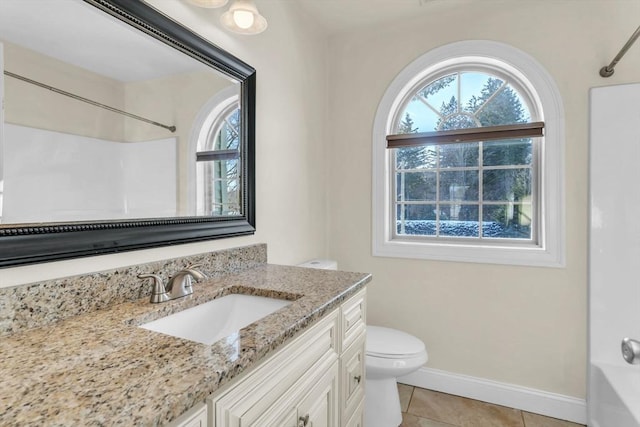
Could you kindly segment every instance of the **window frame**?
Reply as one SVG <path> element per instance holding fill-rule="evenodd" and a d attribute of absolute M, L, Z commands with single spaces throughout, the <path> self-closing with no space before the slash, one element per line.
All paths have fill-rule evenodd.
<path fill-rule="evenodd" d="M 199 212 L 201 205 L 201 197 L 199 193 L 201 189 L 197 175 L 197 161 L 198 153 L 212 153 L 205 151 L 200 151 L 200 147 L 205 145 L 213 133 L 218 131 L 221 123 L 227 111 L 231 110 L 233 105 L 237 104 L 242 95 L 239 87 L 235 85 L 231 85 L 219 91 L 210 98 L 199 110 L 194 120 L 190 131 L 188 143 L 188 153 L 186 158 L 187 180 L 187 199 L 189 212 Z M 241 152 L 239 162 L 244 162 L 248 161 L 245 154 Z M 229 154 L 226 150 L 219 150 L 218 156 L 223 157 Z M 225 218 L 224 214 L 215 218 Z"/>
<path fill-rule="evenodd" d="M 479 40 L 452 43 L 429 51 L 404 68 L 392 82 L 381 100 L 374 120 L 373 145 L 372 251 L 374 256 L 550 267 L 563 267 L 565 262 L 564 157 L 564 110 L 557 86 L 546 70 L 531 56 L 511 46 L 498 42 Z M 489 72 L 503 78 L 526 99 L 530 99 L 536 105 L 527 105 L 534 121 L 545 121 L 545 136 L 539 140 L 538 158 L 539 166 L 536 181 L 539 187 L 538 220 L 539 234 L 537 243 L 527 245 L 507 239 L 497 239 L 489 244 L 483 239 L 450 239 L 394 238 L 395 228 L 391 223 L 395 206 L 392 180 L 391 151 L 386 148 L 386 137 L 394 132 L 394 126 L 408 99 L 408 95 L 420 89 L 427 80 L 432 81 L 454 72 L 463 70 Z"/>
<path fill-rule="evenodd" d="M 197 212 L 200 214 L 205 214 L 205 207 L 216 206 L 225 206 L 233 205 L 233 203 L 217 203 L 213 200 L 212 195 L 215 190 L 215 182 L 226 182 L 232 180 L 237 181 L 239 199 L 241 196 L 241 177 L 240 172 L 243 160 L 239 145 L 237 149 L 212 149 L 214 144 L 224 125 L 229 124 L 226 119 L 240 109 L 239 99 L 235 94 L 220 103 L 212 112 L 210 116 L 212 122 L 207 121 L 208 131 L 204 126 L 200 134 L 201 138 L 198 142 L 198 148 L 195 154 L 196 168 L 200 165 L 208 164 L 209 168 L 213 166 L 213 162 L 221 160 L 237 160 L 236 173 L 234 177 L 219 178 L 213 178 L 211 169 L 205 169 L 202 173 L 206 176 L 197 178 L 196 193 L 196 200 Z M 208 214 L 212 216 L 223 217 L 230 214 L 223 214 L 211 215 L 207 209 Z M 236 207 L 240 210 L 240 199 Z M 197 174 L 201 173 L 197 169 Z"/>

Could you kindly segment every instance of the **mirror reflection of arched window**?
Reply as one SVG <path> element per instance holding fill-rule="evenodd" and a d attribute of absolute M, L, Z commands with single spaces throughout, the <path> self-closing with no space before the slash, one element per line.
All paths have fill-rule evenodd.
<path fill-rule="evenodd" d="M 207 116 L 199 130 L 196 151 L 196 215 L 215 216 L 222 216 L 241 215 L 241 187 L 242 154 L 240 150 L 240 132 L 241 128 L 239 98 L 237 93 L 224 97 L 226 90 L 212 98 L 215 104 L 211 109 L 211 102 L 207 104 L 210 108 Z"/>

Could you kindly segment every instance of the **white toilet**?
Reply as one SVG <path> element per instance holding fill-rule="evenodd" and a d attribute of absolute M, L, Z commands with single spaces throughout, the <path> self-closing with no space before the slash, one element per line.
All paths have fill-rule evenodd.
<path fill-rule="evenodd" d="M 389 328 L 367 325 L 365 368 L 366 379 L 365 386 L 365 427 L 398 427 L 402 422 L 401 408 L 397 386 L 397 378 L 408 374 L 418 369 L 427 362 L 428 356 L 424 343 L 417 338 L 407 333 Z M 337 270 L 337 262 L 333 260 L 327 260 L 315 259 L 298 265 L 309 268 Z"/>
<path fill-rule="evenodd" d="M 424 343 L 416 337 L 398 330 L 383 327 L 367 325 L 367 333 L 365 367 L 366 371 L 365 394 L 365 427 L 398 427 L 402 422 L 401 410 L 396 379 L 418 369 L 427 362 L 428 357 Z"/>

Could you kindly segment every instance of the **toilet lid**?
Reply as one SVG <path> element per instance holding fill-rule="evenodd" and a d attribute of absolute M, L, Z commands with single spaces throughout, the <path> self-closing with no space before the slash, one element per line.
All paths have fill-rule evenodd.
<path fill-rule="evenodd" d="M 397 330 L 389 328 L 374 326 L 367 326 L 367 332 L 366 351 L 367 355 L 378 357 L 394 358 L 414 355 L 425 351 L 425 346 L 423 342 L 417 338 L 407 333 Z"/>

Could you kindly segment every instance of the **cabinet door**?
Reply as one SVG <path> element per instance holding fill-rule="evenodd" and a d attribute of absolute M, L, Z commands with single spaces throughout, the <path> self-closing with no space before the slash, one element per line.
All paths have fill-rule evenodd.
<path fill-rule="evenodd" d="M 239 381 L 236 385 L 219 396 L 209 399 L 215 427 L 242 427 L 252 425 L 261 427 L 273 425 L 278 425 L 276 421 L 293 407 L 297 407 L 297 403 L 307 390 L 298 388 L 303 379 L 312 376 L 317 380 L 319 374 L 339 359 L 336 352 L 338 335 L 338 309 L 325 317 L 252 372 Z M 282 405 L 283 400 L 294 399 L 293 406 Z M 267 413 L 274 417 L 267 422 L 262 422 Z M 300 390 L 292 398 L 292 389 Z M 280 412 L 273 408 L 284 408 Z"/>
<path fill-rule="evenodd" d="M 363 401 L 359 407 L 355 410 L 350 419 L 343 424 L 343 427 L 364 427 L 364 406 Z"/>
<path fill-rule="evenodd" d="M 206 404 L 199 404 L 170 424 L 170 426 L 177 427 L 208 427 L 207 412 L 208 410 Z"/>
<path fill-rule="evenodd" d="M 323 366 L 316 366 L 305 375 L 298 383 L 282 396 L 255 421 L 251 421 L 248 425 L 255 427 L 338 427 L 339 414 L 338 397 L 338 384 L 339 366 L 338 361 L 335 360 Z M 240 425 L 245 426 L 244 421 Z"/>
<path fill-rule="evenodd" d="M 294 386 L 281 396 L 269 407 L 263 412 L 259 418 L 249 420 L 245 418 L 241 419 L 240 426 L 262 427 L 266 426 L 273 427 L 296 427 L 298 424 L 298 404 L 300 399 L 301 391 L 300 387 Z"/>
<path fill-rule="evenodd" d="M 263 426 L 278 427 L 296 427 L 298 424 L 298 415 L 297 408 L 295 407 L 284 412 L 284 414 L 278 414 L 277 418 L 272 421 L 264 420 L 260 420 L 251 426 L 255 425 L 257 427 Z"/>
<path fill-rule="evenodd" d="M 298 427 L 334 427 L 339 425 L 338 385 L 339 373 L 338 363 L 336 362 L 329 371 L 326 372 L 299 404 L 298 409 Z"/>
<path fill-rule="evenodd" d="M 343 424 L 350 418 L 358 406 L 363 402 L 365 392 L 364 388 L 365 378 L 365 340 L 366 336 L 363 332 L 350 347 L 346 349 L 340 360 L 341 366 L 341 399 L 340 403 L 341 407 Z"/>

